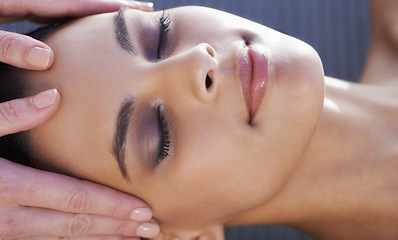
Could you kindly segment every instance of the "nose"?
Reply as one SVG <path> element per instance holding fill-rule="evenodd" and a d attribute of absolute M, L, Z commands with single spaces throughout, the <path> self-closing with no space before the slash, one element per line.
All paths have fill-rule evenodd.
<path fill-rule="evenodd" d="M 170 67 L 175 70 L 170 74 L 172 75 L 170 81 L 174 82 L 174 89 L 179 89 L 185 92 L 191 93 L 198 101 L 205 103 L 211 102 L 215 95 L 217 84 L 215 77 L 215 72 L 218 65 L 216 58 L 216 51 L 212 46 L 206 43 L 202 43 L 182 52 L 173 58 L 169 63 L 175 65 Z"/>

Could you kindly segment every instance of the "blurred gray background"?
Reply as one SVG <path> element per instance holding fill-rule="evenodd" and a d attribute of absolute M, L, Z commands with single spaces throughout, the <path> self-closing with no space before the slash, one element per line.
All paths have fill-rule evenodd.
<path fill-rule="evenodd" d="M 216 8 L 247 18 L 303 40 L 313 46 L 318 52 L 322 59 L 326 75 L 351 81 L 357 81 L 364 65 L 369 44 L 369 4 L 367 0 L 154 0 L 155 10 L 159 10 L 186 5 L 198 5 Z M 312 238 L 287 227 L 271 225 L 273 226 L 251 226 L 226 228 L 226 240 L 311 240 Z M 7 24 L 0 26 L 0 29 L 21 32 L 30 31 L 35 26 L 29 23 L 21 24 Z"/>

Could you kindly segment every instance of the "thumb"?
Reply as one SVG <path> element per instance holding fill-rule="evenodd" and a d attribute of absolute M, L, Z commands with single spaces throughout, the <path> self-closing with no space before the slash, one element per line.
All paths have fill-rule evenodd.
<path fill-rule="evenodd" d="M 43 43 L 39 41 L 28 36 L 16 33 L 4 31 L 0 31 L 0 61 L 17 67 L 32 70 L 44 70 L 50 67 L 54 60 L 54 55 L 50 47 Z"/>
<path fill-rule="evenodd" d="M 1 136 L 31 129 L 41 124 L 50 118 L 54 113 L 58 107 L 60 102 L 60 95 L 56 89 L 52 89 L 40 93 L 34 96 L 20 99 L 13 100 L 6 102 L 0 104 L 0 136 Z"/>

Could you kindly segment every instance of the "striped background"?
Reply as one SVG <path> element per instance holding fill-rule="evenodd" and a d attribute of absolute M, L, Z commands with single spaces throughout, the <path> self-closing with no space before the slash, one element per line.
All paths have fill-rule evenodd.
<path fill-rule="evenodd" d="M 357 81 L 363 67 L 369 43 L 369 12 L 367 0 L 153 0 L 156 10 L 185 5 L 199 5 L 212 7 L 230 12 L 258 22 L 303 40 L 307 42 L 315 48 L 322 58 L 326 75 L 352 81 Z M 310 240 L 313 239 L 292 229 L 282 226 L 246 226 L 226 229 L 226 240 Z M 7 24 L 0 26 L 0 29 L 21 32 L 25 32 L 32 28 L 32 24 L 26 23 L 20 24 Z"/>

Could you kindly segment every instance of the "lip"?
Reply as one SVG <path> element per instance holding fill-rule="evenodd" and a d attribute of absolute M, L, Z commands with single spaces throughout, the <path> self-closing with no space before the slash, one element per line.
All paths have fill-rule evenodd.
<path fill-rule="evenodd" d="M 244 42 L 237 52 L 239 70 L 238 74 L 241 86 L 242 93 L 246 103 L 249 113 L 249 122 L 252 122 L 263 100 L 265 94 L 266 88 L 266 84 L 268 80 L 268 58 L 265 52 L 262 51 L 253 45 L 247 46 Z"/>

